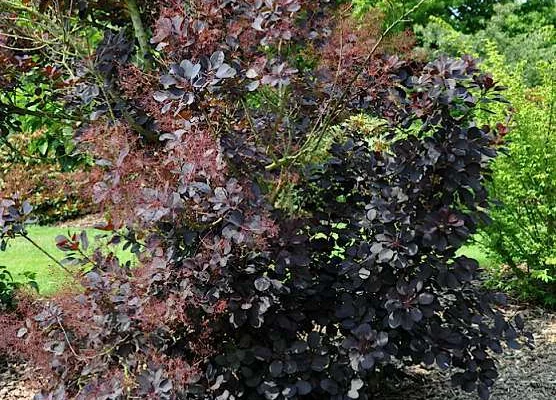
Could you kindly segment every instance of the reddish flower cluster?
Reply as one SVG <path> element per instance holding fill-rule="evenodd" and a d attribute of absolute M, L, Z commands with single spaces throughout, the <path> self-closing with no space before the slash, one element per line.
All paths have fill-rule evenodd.
<path fill-rule="evenodd" d="M 165 114 L 161 112 L 159 104 L 154 100 L 153 96 L 158 86 L 158 81 L 155 77 L 144 72 L 134 65 L 127 64 L 122 66 L 118 66 L 118 76 L 119 74 L 118 84 L 126 99 L 134 103 L 140 109 L 144 110 L 149 116 L 155 120 L 160 131 L 165 132 L 171 132 L 180 128 L 178 120 L 170 113 Z"/>
<path fill-rule="evenodd" d="M 0 312 L 0 338 L 0 353 L 14 359 L 22 358 L 28 360 L 32 360 L 37 369 L 48 371 L 50 370 L 50 355 L 42 350 L 44 343 L 42 332 L 35 327 L 31 319 L 26 319 L 36 314 L 40 311 L 40 307 L 30 294 L 19 293 L 17 300 L 17 311 L 9 313 Z"/>

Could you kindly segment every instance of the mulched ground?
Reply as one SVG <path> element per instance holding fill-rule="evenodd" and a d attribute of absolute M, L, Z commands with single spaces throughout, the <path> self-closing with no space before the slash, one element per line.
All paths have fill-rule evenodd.
<path fill-rule="evenodd" d="M 99 213 L 96 214 L 92 214 L 81 217 L 80 218 L 66 221 L 56 224 L 56 226 L 66 228 L 79 228 L 83 229 L 88 228 L 93 228 L 95 224 L 105 221 L 103 215 Z"/>
<path fill-rule="evenodd" d="M 526 318 L 527 327 L 534 332 L 535 340 L 535 348 L 508 352 L 499 358 L 499 367 L 500 377 L 493 391 L 491 400 L 556 400 L 556 313 L 550 313 L 538 308 L 525 308 L 513 307 L 507 311 L 510 316 L 519 310 Z M 412 378 L 390 385 L 375 398 L 382 400 L 478 400 L 476 393 L 468 394 L 451 387 L 449 373 L 442 373 L 435 369 L 427 370 L 416 366 L 407 372 Z M 37 381 L 33 371 L 24 364 L 9 363 L 5 360 L 0 360 L 0 400 L 31 400 L 35 391 L 30 384 Z"/>
<path fill-rule="evenodd" d="M 527 308 L 513 307 L 507 310 L 507 314 L 511 315 L 518 311 L 526 317 L 526 327 L 534 333 L 535 343 L 535 348 L 507 352 L 500 356 L 498 360 L 500 377 L 496 383 L 492 393 L 491 400 L 556 400 L 556 313 L 550 313 L 540 308 Z M 413 379 L 406 379 L 393 387 L 389 388 L 389 393 L 382 393 L 376 399 L 387 400 L 478 400 L 477 393 L 467 393 L 451 387 L 449 372 L 441 372 L 436 369 L 426 370 L 417 366 L 409 372 Z"/>
<path fill-rule="evenodd" d="M 35 393 L 28 381 L 31 378 L 28 373 L 29 370 L 25 364 L 14 364 L 2 359 L 0 362 L 0 400 L 28 400 L 32 399 Z"/>

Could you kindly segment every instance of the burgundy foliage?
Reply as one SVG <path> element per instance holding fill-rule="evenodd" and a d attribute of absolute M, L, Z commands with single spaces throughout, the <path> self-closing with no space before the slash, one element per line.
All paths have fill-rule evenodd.
<path fill-rule="evenodd" d="M 156 72 L 131 64 L 136 47 L 125 31 L 107 32 L 95 55 L 95 70 L 83 75 L 72 101 L 93 108 L 92 119 L 75 134 L 82 150 L 96 155 L 94 198 L 111 216 L 104 229 L 113 244 L 123 242 L 137 254 L 140 264 L 121 263 L 111 252 L 90 248 L 86 234 L 57 238 L 58 247 L 67 253 L 66 264 L 84 266 L 78 294 L 64 293 L 39 306 L 36 314 L 25 310 L 25 331 L 16 331 L 20 345 L 34 350 L 23 354 L 38 363 L 50 380 L 38 398 L 112 399 L 129 397 L 167 399 L 369 399 L 369 378 L 403 364 L 436 364 L 440 369 L 455 367 L 453 383 L 486 399 L 498 373 L 491 354 L 522 345 L 522 320 L 508 321 L 492 305 L 504 302 L 501 296 L 481 292 L 476 285 L 478 263 L 455 253 L 474 231 L 487 206 L 484 182 L 489 176 L 489 162 L 496 154 L 497 132 L 474 126 L 473 111 L 495 97 L 492 86 L 470 59 L 442 60 L 427 64 L 412 60 L 406 34 L 379 44 L 377 53 L 368 54 L 377 42 L 377 21 L 350 22 L 345 11 L 325 1 L 277 0 L 195 0 L 186 7 L 176 2 L 160 9 L 152 27 L 151 43 L 160 52 Z M 390 145 L 378 149 L 364 132 L 345 130 L 316 166 L 307 154 L 321 149 L 323 136 L 348 117 L 363 113 L 382 120 Z M 276 206 L 275 198 L 288 180 L 304 200 L 295 216 Z M 102 88 L 92 77 L 102 75 Z"/>

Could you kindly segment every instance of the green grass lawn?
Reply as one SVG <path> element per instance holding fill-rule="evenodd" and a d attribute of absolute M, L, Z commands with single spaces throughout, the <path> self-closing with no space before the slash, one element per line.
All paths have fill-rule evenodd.
<path fill-rule="evenodd" d="M 466 256 L 474 259 L 478 261 L 481 267 L 488 271 L 490 269 L 496 265 L 496 261 L 491 258 L 477 243 L 471 243 L 464 246 L 459 250 L 457 254 Z"/>
<path fill-rule="evenodd" d="M 46 296 L 51 295 L 72 280 L 61 268 L 24 238 L 19 237 L 8 242 L 8 246 L 5 252 L 0 252 L 0 265 L 5 265 L 16 281 L 22 281 L 27 279 L 23 275 L 24 272 L 28 271 L 36 274 L 36 281 L 39 287 L 40 294 Z M 83 229 L 75 228 L 48 227 L 42 226 L 31 226 L 28 228 L 29 236 L 33 240 L 58 260 L 64 258 L 65 253 L 57 249 L 54 238 L 58 235 L 68 235 L 68 230 L 72 233 L 79 233 Z M 115 249 L 115 253 L 124 261 L 133 260 L 133 254 L 123 250 L 120 246 Z M 92 229 L 86 229 L 91 245 L 95 244 L 95 236 L 103 232 Z"/>

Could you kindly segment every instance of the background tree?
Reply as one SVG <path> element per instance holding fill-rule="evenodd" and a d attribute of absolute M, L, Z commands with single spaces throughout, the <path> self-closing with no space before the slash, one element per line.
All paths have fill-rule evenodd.
<path fill-rule="evenodd" d="M 490 283 L 496 287 L 508 290 L 523 298 L 540 300 L 546 304 L 553 305 L 555 300 L 554 269 L 553 215 L 554 171 L 556 160 L 553 148 L 555 142 L 551 133 L 554 122 L 554 69 L 548 62 L 556 57 L 556 32 L 554 28 L 554 15 L 556 8 L 553 2 L 527 2 L 522 4 L 511 3 L 494 7 L 496 12 L 485 29 L 470 35 L 459 32 L 442 20 L 433 17 L 425 27 L 416 27 L 417 34 L 422 38 L 425 51 L 432 55 L 447 54 L 454 55 L 471 54 L 482 59 L 483 66 L 493 72 L 494 79 L 501 85 L 508 87 L 506 95 L 511 102 L 511 107 L 497 107 L 494 115 L 486 113 L 481 117 L 482 121 L 491 122 L 510 112 L 511 118 L 510 129 L 507 133 L 508 153 L 498 159 L 493 165 L 493 180 L 489 187 L 494 199 L 498 201 L 491 213 L 494 222 L 492 226 L 484 229 L 484 235 L 479 240 L 497 261 Z"/>
<path fill-rule="evenodd" d="M 427 23 L 430 16 L 440 18 L 451 24 L 455 29 L 463 33 L 473 33 L 486 27 L 490 19 L 495 13 L 494 6 L 498 4 L 505 4 L 513 0 L 432 0 L 424 2 L 422 6 L 412 14 L 410 24 L 419 24 L 424 25 Z M 354 0 L 353 3 L 357 13 L 363 14 L 374 8 L 381 10 L 389 15 L 399 15 L 419 2 L 415 0 Z M 537 4 L 528 6 L 535 10 Z M 545 5 L 544 0 L 540 0 L 540 4 Z"/>

